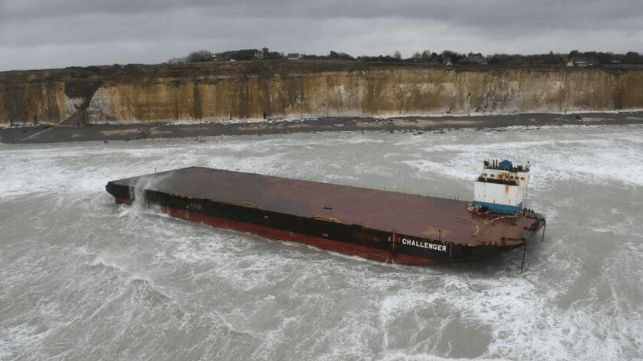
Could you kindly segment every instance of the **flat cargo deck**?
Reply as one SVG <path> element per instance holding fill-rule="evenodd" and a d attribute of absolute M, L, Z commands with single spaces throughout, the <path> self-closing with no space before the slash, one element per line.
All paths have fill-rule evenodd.
<path fill-rule="evenodd" d="M 470 211 L 468 202 L 394 192 L 255 174 L 197 167 L 181 169 L 112 181 L 112 185 L 138 188 L 192 199 L 239 205 L 250 208 L 349 225 L 358 225 L 366 228 L 454 244 L 511 246 L 524 243 L 525 230 L 537 227 L 538 219 L 534 214 L 506 216 Z"/>

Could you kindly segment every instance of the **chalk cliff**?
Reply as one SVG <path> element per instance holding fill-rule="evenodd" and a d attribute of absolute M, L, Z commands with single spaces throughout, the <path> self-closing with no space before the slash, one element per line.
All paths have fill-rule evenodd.
<path fill-rule="evenodd" d="M 265 119 L 340 116 L 389 116 L 412 115 L 532 112 L 599 111 L 643 109 L 643 68 L 506 68 L 482 67 L 459 68 L 423 65 L 344 62 L 266 62 L 252 62 L 146 66 L 134 65 L 5 72 L 0 74 L 0 126 L 41 123 L 49 124 L 128 123 L 212 121 L 261 121 Z"/>

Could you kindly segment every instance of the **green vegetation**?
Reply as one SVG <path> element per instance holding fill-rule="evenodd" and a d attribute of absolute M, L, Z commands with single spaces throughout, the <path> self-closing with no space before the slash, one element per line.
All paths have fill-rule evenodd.
<path fill-rule="evenodd" d="M 339 60 L 363 62 L 431 63 L 444 65 L 463 66 L 527 66 L 538 65 L 561 66 L 574 66 L 578 67 L 606 65 L 634 65 L 643 64 L 643 56 L 636 52 L 628 52 L 624 54 L 617 54 L 609 52 L 598 52 L 594 51 L 584 52 L 574 50 L 567 54 L 554 53 L 526 55 L 516 54 L 498 54 L 486 55 L 471 52 L 466 54 L 448 50 L 437 53 L 429 50 L 419 51 L 408 58 L 403 58 L 398 50 L 393 55 L 361 56 L 356 57 L 343 52 L 330 51 L 328 55 L 318 55 L 294 53 L 288 54 L 270 50 L 265 47 L 261 49 L 246 49 L 227 51 L 216 53 L 206 50 L 201 50 L 190 53 L 187 57 L 171 59 L 168 64 L 177 64 L 211 62 L 225 62 L 249 60 L 276 60 L 280 59 L 297 60 Z"/>

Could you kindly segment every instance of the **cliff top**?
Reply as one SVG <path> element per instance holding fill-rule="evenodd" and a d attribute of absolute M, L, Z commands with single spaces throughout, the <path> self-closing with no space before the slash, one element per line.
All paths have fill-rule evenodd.
<path fill-rule="evenodd" d="M 257 75 L 270 76 L 274 74 L 300 74 L 343 71 L 348 72 L 373 70 L 426 69 L 434 69 L 449 70 L 457 72 L 464 71 L 472 71 L 479 72 L 512 70 L 547 71 L 593 71 L 597 70 L 615 72 L 620 72 L 630 70 L 642 70 L 643 66 L 629 65 L 597 66 L 580 68 L 576 67 L 546 66 L 500 66 L 488 65 L 448 66 L 431 63 L 385 62 L 370 62 L 331 60 L 252 60 L 250 61 L 195 63 L 185 64 L 163 64 L 147 65 L 139 64 L 91 66 L 85 67 L 72 67 L 57 69 L 19 70 L 0 72 L 0 82 L 9 81 L 17 81 L 24 82 L 41 81 L 93 80 L 131 80 L 132 75 L 143 81 L 162 77 L 167 78 L 200 77 L 206 76 L 239 77 Z"/>

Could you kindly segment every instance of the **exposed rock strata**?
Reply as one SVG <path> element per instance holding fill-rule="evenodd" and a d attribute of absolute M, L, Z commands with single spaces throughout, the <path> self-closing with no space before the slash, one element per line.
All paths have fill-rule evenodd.
<path fill-rule="evenodd" d="M 406 115 L 535 112 L 599 111 L 643 109 L 643 69 L 583 68 L 458 68 L 396 64 L 285 62 L 251 62 L 173 66 L 126 66 L 78 68 L 0 73 L 0 125 L 31 124 L 135 123 L 213 121 L 221 122 L 260 121 L 264 119 L 357 116 L 395 116 Z"/>

